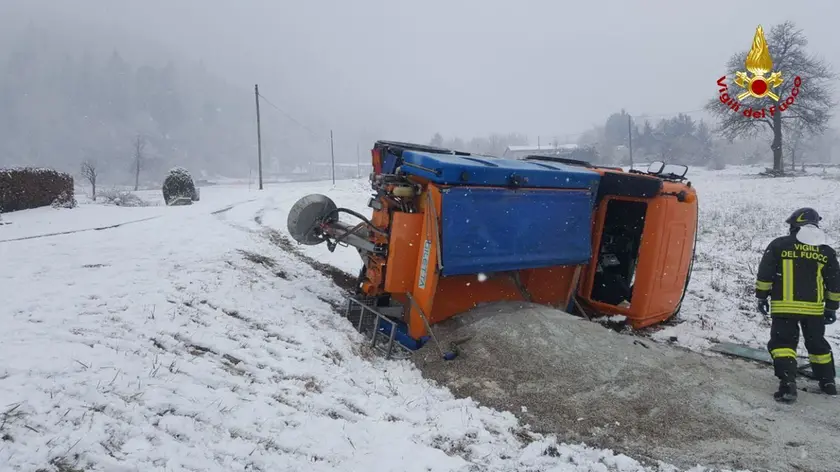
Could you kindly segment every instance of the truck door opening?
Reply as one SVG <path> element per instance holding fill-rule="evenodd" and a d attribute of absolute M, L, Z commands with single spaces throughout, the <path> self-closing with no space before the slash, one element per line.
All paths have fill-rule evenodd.
<path fill-rule="evenodd" d="M 632 301 L 632 296 L 635 272 L 638 260 L 644 226 L 647 203 L 643 202 L 613 199 L 608 202 L 606 212 L 603 233 L 601 239 L 594 282 L 591 296 L 593 300 L 612 305 L 628 307 Z"/>

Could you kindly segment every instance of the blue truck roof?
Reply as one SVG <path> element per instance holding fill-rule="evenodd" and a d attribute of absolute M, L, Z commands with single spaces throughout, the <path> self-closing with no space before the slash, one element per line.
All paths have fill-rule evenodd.
<path fill-rule="evenodd" d="M 587 168 L 549 161 L 518 160 L 478 155 L 459 155 L 410 150 L 402 151 L 400 168 L 403 173 L 425 178 L 435 183 L 449 185 L 516 186 L 535 188 L 578 188 L 596 189 L 600 179 L 600 174 Z"/>

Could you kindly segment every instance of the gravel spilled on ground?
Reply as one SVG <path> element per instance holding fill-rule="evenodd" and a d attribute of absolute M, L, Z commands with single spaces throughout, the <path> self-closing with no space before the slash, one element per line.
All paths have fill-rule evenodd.
<path fill-rule="evenodd" d="M 840 399 L 803 391 L 795 405 L 776 404 L 771 395 L 778 383 L 770 367 L 717 356 L 707 356 L 675 347 L 616 333 L 602 326 L 544 306 L 519 303 L 499 303 L 481 307 L 434 327 L 438 340 L 445 346 L 457 346 L 460 355 L 453 361 L 443 361 L 431 342 L 415 355 L 415 362 L 426 376 L 450 387 L 458 395 L 471 397 L 488 406 L 513 412 L 538 432 L 555 433 L 567 441 L 582 441 L 594 446 L 609 447 L 640 459 L 659 459 L 685 468 L 700 464 L 734 469 L 836 471 L 840 460 Z M 800 387 L 816 388 L 815 382 L 800 378 Z"/>

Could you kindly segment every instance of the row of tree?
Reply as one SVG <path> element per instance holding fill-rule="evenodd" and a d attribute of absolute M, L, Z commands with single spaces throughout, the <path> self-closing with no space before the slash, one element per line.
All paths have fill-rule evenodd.
<path fill-rule="evenodd" d="M 647 120 L 639 127 L 624 110 L 610 116 L 603 126 L 596 127 L 580 136 L 576 144 L 594 151 L 590 156 L 605 164 L 628 163 L 631 145 L 636 160 L 651 160 L 656 159 L 689 164 L 698 164 L 708 162 L 712 157 L 712 150 L 714 143 L 710 127 L 703 121 L 697 122 L 689 116 L 682 114 L 672 118 L 663 119 L 653 125 Z M 531 144 L 527 136 L 519 133 L 495 133 L 485 137 L 476 137 L 466 141 L 460 138 L 445 138 L 437 132 L 428 143 L 433 146 L 475 153 L 501 156 L 509 146 L 522 146 Z M 548 148 L 553 148 L 570 143 L 563 142 L 560 138 L 554 137 L 539 143 Z"/>
<path fill-rule="evenodd" d="M 519 133 L 510 133 L 506 134 L 498 133 L 493 133 L 485 137 L 475 137 L 466 141 L 458 137 L 444 138 L 440 133 L 436 133 L 429 142 L 429 145 L 479 154 L 498 155 L 502 155 L 509 146 L 521 146 L 530 144 L 527 136 Z"/>
<path fill-rule="evenodd" d="M 602 162 L 617 164 L 629 164 L 631 149 L 635 161 L 661 160 L 671 162 L 697 165 L 711 162 L 714 158 L 715 141 L 710 126 L 703 120 L 698 121 L 685 114 L 679 114 L 673 117 L 661 119 L 653 125 L 648 119 L 640 125 L 622 110 L 608 117 L 603 126 L 596 127 L 580 136 L 578 145 L 595 147 Z"/>
<path fill-rule="evenodd" d="M 183 64 L 162 60 L 157 64 L 133 64 L 117 51 L 105 54 L 74 48 L 73 40 L 34 25 L 22 30 L 16 40 L 0 46 L 0 166 L 46 166 L 77 173 L 81 161 L 95 162 L 99 173 L 108 175 L 109 182 L 136 183 L 138 171 L 138 139 L 141 143 L 145 169 L 152 180 L 160 180 L 173 165 L 183 165 L 200 174 L 204 172 L 230 175 L 247 174 L 248 168 L 231 157 L 240 156 L 254 145 L 253 95 L 247 90 L 236 89 L 212 74 L 201 63 Z"/>

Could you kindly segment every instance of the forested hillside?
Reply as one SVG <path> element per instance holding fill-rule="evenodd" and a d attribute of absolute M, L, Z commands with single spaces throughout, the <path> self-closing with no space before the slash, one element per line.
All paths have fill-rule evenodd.
<path fill-rule="evenodd" d="M 167 169 L 174 165 L 183 165 L 198 174 L 248 175 L 248 167 L 241 162 L 254 154 L 255 135 L 252 92 L 246 88 L 235 88 L 208 72 L 201 61 L 184 62 L 163 58 L 157 62 L 128 57 L 104 43 L 93 49 L 68 36 L 30 24 L 0 46 L 0 166 L 34 165 L 54 167 L 76 173 L 82 160 L 96 159 L 103 175 L 112 183 L 133 181 L 134 149 L 138 136 L 144 141 L 142 181 L 159 181 Z"/>

